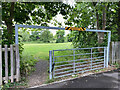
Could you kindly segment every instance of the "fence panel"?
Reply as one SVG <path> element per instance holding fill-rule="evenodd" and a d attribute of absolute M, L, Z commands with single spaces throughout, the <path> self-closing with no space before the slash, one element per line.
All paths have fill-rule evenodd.
<path fill-rule="evenodd" d="M 51 51 L 53 52 L 53 57 L 52 66 L 53 70 L 50 70 L 53 72 L 52 76 L 53 74 L 53 78 L 58 78 L 66 76 L 69 76 L 74 74 L 78 74 L 90 71 L 92 71 L 100 69 L 105 68 L 107 64 L 106 59 L 107 61 L 106 57 L 107 53 L 106 54 L 107 50 L 106 47 L 94 47 L 92 48 L 85 48 L 71 49 L 55 50 Z M 99 52 L 98 48 L 101 48 L 102 50 L 103 51 Z"/>
<path fill-rule="evenodd" d="M 0 44 L 0 85 L 2 85 L 2 46 Z"/>
<path fill-rule="evenodd" d="M 110 62 L 108 63 L 112 64 L 117 63 L 115 62 L 120 63 L 120 42 L 111 42 L 111 46 L 110 57 Z"/>
<path fill-rule="evenodd" d="M 10 45 L 10 46 L 9 48 L 6 44 L 3 49 L 1 45 L 0 46 L 0 85 L 2 85 L 4 83 L 8 83 L 9 79 L 11 83 L 12 82 L 16 81 L 14 80 L 19 81 L 20 75 L 20 63 L 19 50 L 18 45 Z M 4 57 L 3 58 L 2 53 L 4 53 Z M 4 69 L 2 65 L 6 65 L 4 67 Z M 4 71 L 5 71 L 5 73 L 1 72 Z M 2 61 L 5 60 L 5 62 Z M 4 76 L 2 75 L 5 74 Z M 9 54 L 10 52 L 10 56 Z M 14 71 L 15 70 L 17 71 Z"/>

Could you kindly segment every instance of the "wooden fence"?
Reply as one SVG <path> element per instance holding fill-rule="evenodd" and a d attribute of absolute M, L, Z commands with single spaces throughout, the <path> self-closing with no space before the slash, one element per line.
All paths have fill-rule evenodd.
<path fill-rule="evenodd" d="M 20 75 L 20 65 L 19 50 L 18 45 L 10 45 L 10 47 L 9 49 L 7 45 L 3 46 L 5 47 L 3 49 L 1 45 L 0 46 L 0 85 L 2 85 L 4 83 L 8 83 L 8 81 L 12 82 L 17 81 L 19 81 Z M 4 75 L 3 77 L 3 72 L 5 72 Z M 11 55 L 8 54 L 9 52 L 10 54 Z M 4 69 L 3 66 L 2 65 L 4 65 Z"/>
<path fill-rule="evenodd" d="M 113 64 L 117 62 L 118 63 L 120 63 L 120 42 L 111 42 L 110 51 L 110 63 Z"/>

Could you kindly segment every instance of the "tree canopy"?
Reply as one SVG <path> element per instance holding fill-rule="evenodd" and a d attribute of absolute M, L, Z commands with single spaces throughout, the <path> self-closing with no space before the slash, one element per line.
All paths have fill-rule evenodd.
<path fill-rule="evenodd" d="M 3 2 L 2 5 L 2 21 L 6 23 L 5 24 L 7 28 L 7 30 L 4 30 L 3 35 L 4 33 L 4 38 L 3 36 L 4 42 L 6 38 L 8 43 L 8 44 L 13 43 L 14 43 L 14 25 L 17 24 L 26 24 L 28 25 L 33 24 L 43 26 L 48 26 L 47 23 L 49 23 L 52 18 L 53 17 L 57 15 L 58 13 L 63 15 L 66 20 L 66 23 L 64 23 L 68 26 L 83 27 L 93 29 L 100 29 L 111 30 L 112 32 L 112 41 L 120 41 L 120 2 L 81 2 L 77 2 L 75 5 L 75 7 L 71 7 L 70 5 L 60 2 Z M 85 44 L 83 43 L 84 47 L 86 45 L 90 45 L 89 41 L 89 37 L 98 38 L 98 43 L 95 42 L 94 45 L 98 45 L 103 42 L 104 42 L 104 38 L 108 37 L 102 33 L 89 33 L 85 34 L 84 32 L 74 32 L 72 33 L 73 43 L 79 44 L 80 40 L 83 42 L 87 37 L 88 39 Z M 102 37 L 103 39 L 100 38 Z M 91 42 L 92 44 L 92 41 Z"/>
<path fill-rule="evenodd" d="M 7 28 L 7 36 L 4 38 L 7 38 L 9 43 L 14 43 L 14 25 L 17 24 L 36 24 L 42 26 L 47 26 L 47 23 L 50 22 L 51 19 L 59 13 L 63 15 L 66 15 L 71 7 L 68 5 L 61 2 L 53 2 L 55 3 L 51 2 L 3 2 L 2 5 L 3 9 L 2 7 L 2 21 L 6 23 L 5 24 Z"/>
<path fill-rule="evenodd" d="M 112 31 L 112 41 L 120 41 L 120 26 L 119 21 L 120 23 L 120 19 L 118 19 L 120 16 L 119 12 L 120 10 L 120 2 L 89 2 L 78 2 L 77 4 L 76 2 L 75 8 L 71 9 L 72 10 L 71 13 L 68 14 L 63 18 L 67 19 L 66 25 L 78 27 L 83 27 L 93 29 L 110 30 Z M 83 32 L 78 32 L 74 31 L 76 32 L 72 32 L 72 37 L 74 37 L 73 39 L 73 43 L 75 47 L 86 47 L 88 44 L 89 48 L 91 46 L 98 46 L 105 45 L 105 42 L 107 38 L 107 34 L 103 33 L 99 33 Z"/>
<path fill-rule="evenodd" d="M 56 31 L 56 35 L 57 39 L 56 38 L 56 43 L 63 43 L 64 41 L 64 37 L 65 31 L 61 30 L 57 30 L 59 31 Z"/>

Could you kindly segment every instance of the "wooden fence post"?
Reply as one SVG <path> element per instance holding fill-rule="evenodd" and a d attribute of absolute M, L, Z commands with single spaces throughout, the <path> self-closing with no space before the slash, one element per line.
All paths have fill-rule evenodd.
<path fill-rule="evenodd" d="M 14 69 L 13 64 L 13 45 L 10 45 L 10 50 L 11 62 L 11 82 L 13 82 L 13 74 L 14 76 L 13 71 L 13 67 Z"/>
<path fill-rule="evenodd" d="M 109 60 L 109 64 L 112 64 L 112 41 L 110 44 L 110 51 L 109 58 L 110 56 Z"/>
<path fill-rule="evenodd" d="M 8 83 L 8 49 L 6 44 L 5 47 L 5 83 Z"/>
<path fill-rule="evenodd" d="M 117 63 L 119 63 L 120 65 L 120 42 L 117 42 Z"/>
<path fill-rule="evenodd" d="M 2 46 L 0 44 L 0 87 L 2 84 Z"/>
<path fill-rule="evenodd" d="M 115 59 L 115 51 L 114 53 L 115 49 L 115 46 L 113 41 L 112 44 L 112 65 L 114 63 Z"/>

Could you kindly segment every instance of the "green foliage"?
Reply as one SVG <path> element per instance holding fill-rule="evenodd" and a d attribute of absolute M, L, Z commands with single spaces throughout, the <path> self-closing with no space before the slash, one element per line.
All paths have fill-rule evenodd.
<path fill-rule="evenodd" d="M 30 39 L 32 40 L 29 41 L 35 41 L 39 39 L 40 37 L 40 33 L 42 32 L 36 31 L 32 31 L 32 35 L 30 35 Z"/>
<path fill-rule="evenodd" d="M 13 88 L 14 86 L 14 89 L 17 89 L 17 86 L 23 86 L 28 85 L 24 82 L 20 83 L 22 82 L 16 82 L 12 83 L 9 81 L 8 83 L 4 84 L 0 90 L 7 90 L 9 88 Z"/>
<path fill-rule="evenodd" d="M 56 31 L 56 35 L 57 39 L 56 38 L 56 43 L 63 43 L 65 38 L 64 37 L 65 31 L 61 30 L 57 30 L 59 31 Z"/>
<path fill-rule="evenodd" d="M 51 43 L 49 42 L 53 40 L 53 35 L 49 30 L 45 30 L 41 33 L 40 38 L 40 40 L 44 42 L 45 43 Z"/>
<path fill-rule="evenodd" d="M 96 29 L 97 28 L 96 23 L 97 19 L 96 15 L 98 12 L 99 24 L 99 29 L 102 29 L 103 21 L 102 23 L 103 19 L 104 18 L 100 18 L 103 16 L 103 10 L 105 9 L 104 6 L 107 6 L 106 13 L 106 24 L 105 29 L 107 30 L 111 30 L 112 32 L 112 41 L 117 41 L 118 39 L 117 23 L 115 22 L 119 22 L 117 20 L 117 12 L 118 14 L 117 10 L 118 6 L 117 4 L 119 3 L 114 3 L 108 2 L 110 3 L 106 3 L 98 2 L 100 3 L 94 2 L 77 2 L 74 8 L 72 9 L 71 13 L 68 14 L 70 15 L 66 15 L 63 17 L 67 19 L 66 24 L 66 25 L 78 27 L 83 27 L 92 29 Z M 98 33 L 86 32 L 81 32 L 75 31 L 70 33 L 72 34 L 70 35 L 72 39 L 74 47 L 79 47 L 77 48 L 86 47 L 102 46 L 106 46 L 107 42 L 106 44 L 107 39 L 107 35 L 108 34 L 104 33 L 104 39 L 102 44 L 98 43 Z"/>
<path fill-rule="evenodd" d="M 9 35 L 8 31 L 4 26 L 3 28 L 2 41 L 2 45 L 6 45 L 5 44 L 9 46 L 10 46 L 9 40 L 8 39 Z M 13 40 L 12 40 L 11 44 L 14 44 L 15 42 L 14 36 L 12 35 Z M 14 32 L 11 33 L 14 34 L 15 34 L 15 30 Z M 20 36 L 19 35 L 19 37 L 20 37 Z"/>
<path fill-rule="evenodd" d="M 30 41 L 30 37 L 29 39 L 30 35 L 30 33 L 29 32 L 25 30 L 22 30 L 19 32 L 22 37 L 21 39 L 23 39 L 20 41 L 25 42 Z"/>
<path fill-rule="evenodd" d="M 3 21 L 7 22 L 8 24 L 9 22 L 5 20 L 14 19 L 14 23 L 15 22 L 22 24 L 24 23 L 29 24 L 36 24 L 36 23 L 42 26 L 45 26 L 47 21 L 48 23 L 52 18 L 52 17 L 56 16 L 58 12 L 63 15 L 66 15 L 71 7 L 69 7 L 71 6 L 61 2 L 13 2 L 7 3 L 9 2 L 3 2 L 2 5 L 2 17 Z M 12 13 L 13 11 L 15 13 Z M 10 9 L 11 8 L 13 9 Z M 11 15 L 12 14 L 12 17 Z"/>
<path fill-rule="evenodd" d="M 40 43 L 50 43 L 53 39 L 53 34 L 48 30 L 41 30 L 43 31 L 38 32 L 40 31 L 32 31 L 32 33 L 29 37 L 30 39 L 29 40 L 30 42 L 34 41 Z"/>
<path fill-rule="evenodd" d="M 116 66 L 116 68 L 120 68 L 120 63 L 116 62 L 117 63 L 112 64 Z"/>
<path fill-rule="evenodd" d="M 71 33 L 66 36 L 67 40 L 67 42 L 72 42 L 73 36 L 72 38 L 72 33 Z"/>
<path fill-rule="evenodd" d="M 26 76 L 32 72 L 33 70 L 34 72 L 34 67 L 33 69 L 34 66 L 38 60 L 31 55 L 24 55 L 26 56 L 22 56 L 20 63 L 20 68 L 21 74 Z"/>

